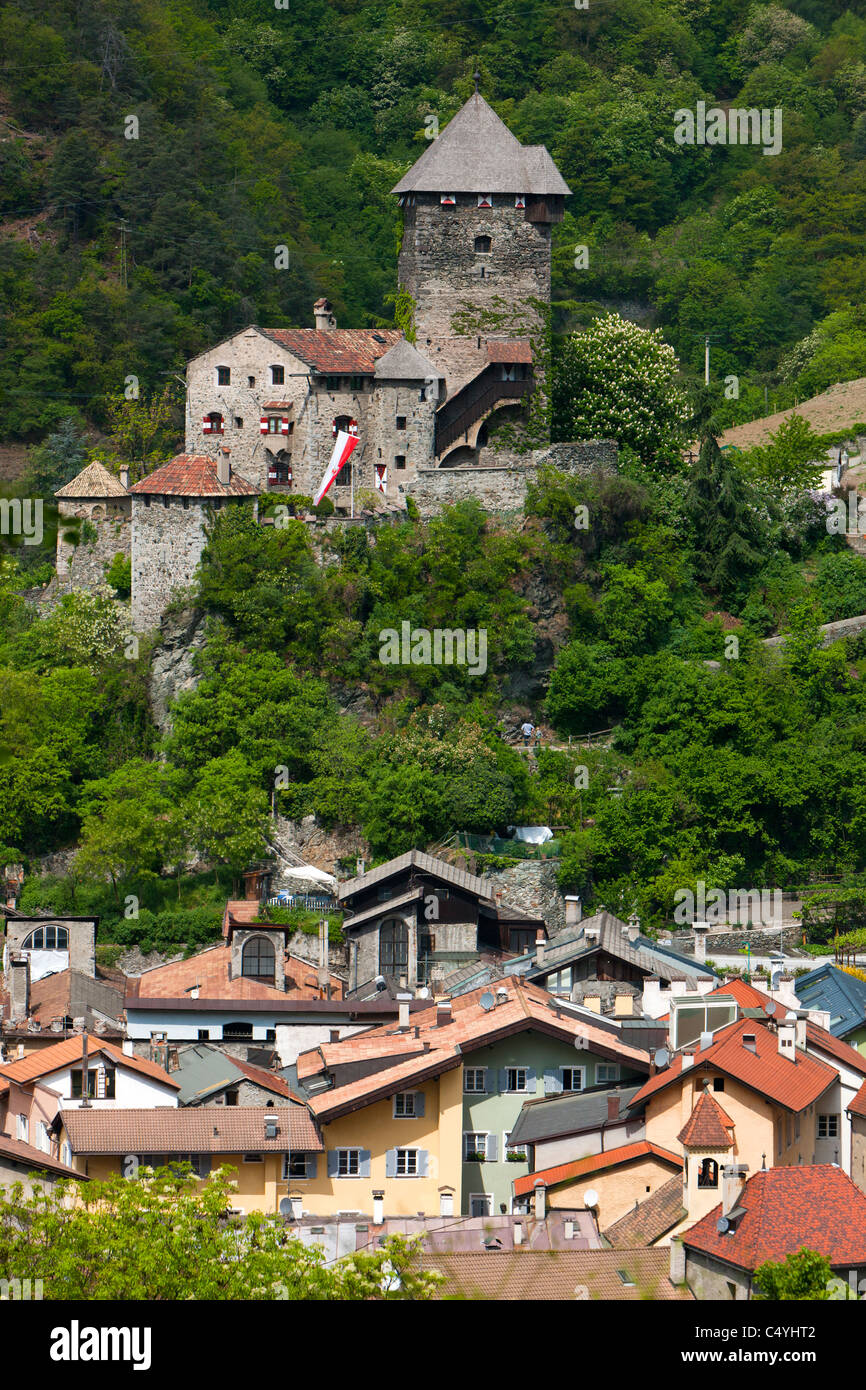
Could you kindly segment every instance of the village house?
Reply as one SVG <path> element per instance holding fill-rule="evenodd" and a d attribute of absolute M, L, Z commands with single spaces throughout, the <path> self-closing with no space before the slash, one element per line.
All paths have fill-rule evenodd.
<path fill-rule="evenodd" d="M 203 1181 L 213 1169 L 228 1166 L 234 1190 L 231 1210 L 247 1213 L 255 1211 L 288 1215 L 288 1185 L 297 1173 L 315 1173 L 322 1144 L 307 1108 L 296 1105 L 288 1107 L 184 1107 L 176 1109 L 118 1109 L 110 1112 L 91 1109 L 63 1110 L 60 1117 L 61 1153 L 67 1153 L 75 1170 L 90 1178 L 104 1179 L 116 1174 L 134 1179 L 144 1166 L 155 1168 L 174 1162 L 189 1162 L 195 1174 Z"/>
<path fill-rule="evenodd" d="M 179 1105 L 233 1106 L 273 1108 L 290 1100 L 301 1103 L 292 1093 L 286 1080 L 278 1072 L 254 1065 L 208 1044 L 168 1049 L 167 1070 L 179 1088 Z"/>
<path fill-rule="evenodd" d="M 552 1205 L 592 1211 L 603 1233 L 633 1209 L 636 1201 L 646 1201 L 661 1188 L 673 1183 L 682 1188 L 683 1159 L 679 1154 L 643 1139 L 621 1145 L 594 1155 L 523 1175 L 515 1180 L 513 1186 L 515 1201 L 525 1208 L 534 1197 Z M 680 1191 L 677 1202 L 678 1215 L 682 1204 Z"/>
<path fill-rule="evenodd" d="M 799 1005 L 806 1009 L 823 1011 L 829 1014 L 829 1031 L 861 1052 L 866 1052 L 866 981 L 828 962 L 796 980 L 793 987 Z"/>
<path fill-rule="evenodd" d="M 4 1187 L 8 1189 L 17 1184 L 21 1184 L 25 1198 L 33 1194 L 35 1186 L 43 1190 L 51 1187 L 62 1178 L 74 1178 L 78 1176 L 73 1169 L 48 1152 L 0 1132 L 0 1199 L 2 1199 Z"/>
<path fill-rule="evenodd" d="M 555 1093 L 525 1102 L 512 1131 L 511 1142 L 525 1146 L 532 1171 L 541 1170 L 614 1149 L 644 1139 L 643 1117 L 628 1115 L 628 1105 L 640 1088 L 640 1083 L 632 1082 Z"/>
<path fill-rule="evenodd" d="M 95 916 L 53 915 L 48 913 L 28 914 L 7 906 L 0 905 L 0 916 L 5 917 L 5 939 L 3 953 L 3 972 L 8 975 L 11 955 L 26 956 L 29 965 L 28 977 L 31 983 L 47 975 L 68 969 L 73 969 L 92 978 L 96 976 L 95 942 L 99 918 Z M 8 990 L 13 993 L 11 982 Z"/>

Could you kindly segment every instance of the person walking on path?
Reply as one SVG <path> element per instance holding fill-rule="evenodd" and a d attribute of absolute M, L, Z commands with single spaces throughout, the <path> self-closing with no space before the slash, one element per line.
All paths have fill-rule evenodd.
<path fill-rule="evenodd" d="M 528 750 L 530 741 L 534 728 L 533 724 L 527 719 L 521 726 L 521 731 L 523 735 L 524 743 L 524 747 Z"/>

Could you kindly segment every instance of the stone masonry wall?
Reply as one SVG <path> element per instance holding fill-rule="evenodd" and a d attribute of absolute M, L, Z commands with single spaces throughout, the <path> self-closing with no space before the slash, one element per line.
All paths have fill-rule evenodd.
<path fill-rule="evenodd" d="M 118 553 L 128 557 L 131 551 L 131 499 L 115 498 L 103 500 L 79 499 L 61 499 L 58 503 L 59 514 L 56 557 L 57 587 L 60 591 L 74 589 L 110 593 L 105 577 L 106 571 Z M 96 529 L 96 539 L 88 540 L 83 537 L 80 529 L 85 521 Z M 65 536 L 76 522 L 79 528 L 79 541 L 75 545 Z"/>
<path fill-rule="evenodd" d="M 429 515 L 454 502 L 469 497 L 476 497 L 485 509 L 495 513 L 514 513 L 524 509 L 528 482 L 536 480 L 539 466 L 548 465 L 583 476 L 596 472 L 612 474 L 617 471 L 617 444 L 613 441 L 578 441 L 531 451 L 522 467 L 479 467 L 448 469 L 420 469 L 409 491 L 422 515 Z"/>
<path fill-rule="evenodd" d="M 132 625 L 135 632 L 145 632 L 157 627 L 173 592 L 191 584 L 205 544 L 205 526 L 225 499 L 217 498 L 206 502 L 200 499 L 151 495 L 134 495 L 133 501 L 132 544 Z"/>

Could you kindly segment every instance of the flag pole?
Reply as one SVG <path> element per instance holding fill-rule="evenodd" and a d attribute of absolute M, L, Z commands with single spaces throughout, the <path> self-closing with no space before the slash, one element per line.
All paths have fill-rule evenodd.
<path fill-rule="evenodd" d="M 351 459 L 349 462 L 349 466 L 351 470 L 350 476 L 351 492 L 350 518 L 354 519 L 354 469 Z"/>

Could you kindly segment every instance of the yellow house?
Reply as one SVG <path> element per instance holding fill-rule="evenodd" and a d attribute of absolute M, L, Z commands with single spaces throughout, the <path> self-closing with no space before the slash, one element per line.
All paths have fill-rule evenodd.
<path fill-rule="evenodd" d="M 226 1166 L 236 1170 L 230 1175 L 236 1191 L 232 1208 L 244 1212 L 286 1213 L 290 1173 L 315 1168 L 323 1146 L 308 1110 L 299 1104 L 287 1107 L 196 1107 L 173 1109 L 62 1110 L 58 1117 L 61 1159 L 90 1178 L 101 1179 L 117 1174 L 133 1179 L 144 1165 L 155 1167 L 174 1161 L 188 1160 L 202 1179 L 215 1168 Z"/>
<path fill-rule="evenodd" d="M 538 1188 L 544 1189 L 543 1206 L 573 1210 L 589 1207 L 594 1213 L 600 1230 L 613 1225 L 633 1210 L 635 1203 L 673 1183 L 681 1188 L 683 1161 L 677 1154 L 643 1139 L 606 1151 L 525 1175 L 515 1181 L 514 1190 L 516 1197 L 537 1196 Z M 675 1209 L 678 1216 L 680 1202 Z"/>

